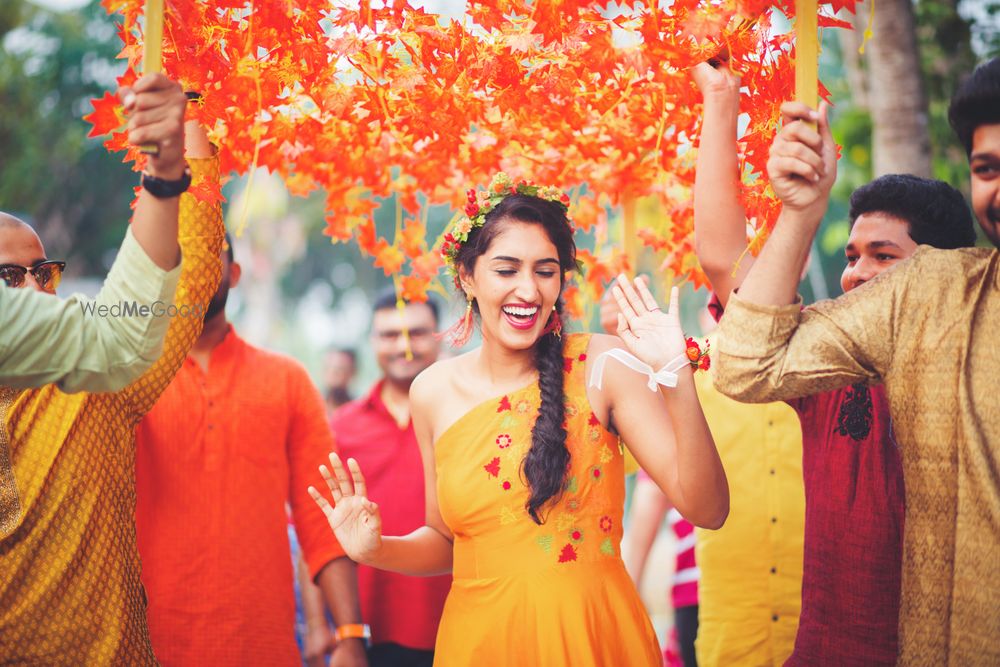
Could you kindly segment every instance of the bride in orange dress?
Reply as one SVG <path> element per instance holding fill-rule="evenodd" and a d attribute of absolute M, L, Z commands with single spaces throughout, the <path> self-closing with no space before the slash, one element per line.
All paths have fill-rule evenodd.
<path fill-rule="evenodd" d="M 574 239 L 564 199 L 554 190 L 511 181 L 500 174 L 485 194 L 470 191 L 467 215 L 447 237 L 443 251 L 469 306 L 457 334 L 466 340 L 477 317 L 483 341 L 481 347 L 431 366 L 414 381 L 411 390 L 412 419 L 424 461 L 427 525 L 403 537 L 382 536 L 377 504 L 367 498 L 364 477 L 356 461 L 348 459 L 346 470 L 334 453 L 330 458 L 332 471 L 322 467 L 334 503 L 310 488 L 346 553 L 357 562 L 410 575 L 454 574 L 435 646 L 435 666 L 658 667 L 662 659 L 649 618 L 620 558 L 624 496 L 623 442 L 683 516 L 698 527 L 719 528 L 729 508 L 726 477 L 698 401 L 678 315 L 676 287 L 667 314 L 661 311 L 643 283 L 619 277 L 613 291 L 621 309 L 617 336 L 561 333 L 561 296 L 566 272 L 576 269 Z M 604 363 L 603 354 L 645 369 L 646 376 L 622 363 Z M 589 383 L 595 361 L 601 367 Z"/>

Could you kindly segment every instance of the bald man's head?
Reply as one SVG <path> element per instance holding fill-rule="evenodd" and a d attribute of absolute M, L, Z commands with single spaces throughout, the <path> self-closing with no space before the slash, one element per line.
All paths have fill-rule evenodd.
<path fill-rule="evenodd" d="M 0 265 L 11 264 L 27 267 L 31 267 L 47 259 L 42 242 L 31 226 L 19 219 L 9 214 L 0 212 Z"/>
<path fill-rule="evenodd" d="M 0 211 L 0 229 L 13 228 L 24 226 L 30 227 L 31 226 L 16 217 L 7 213 Z"/>

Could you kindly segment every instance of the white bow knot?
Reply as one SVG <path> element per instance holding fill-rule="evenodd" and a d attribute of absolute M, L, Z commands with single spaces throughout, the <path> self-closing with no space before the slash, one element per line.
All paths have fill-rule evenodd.
<path fill-rule="evenodd" d="M 657 391 L 657 385 L 672 388 L 676 387 L 678 377 L 676 372 L 690 363 L 685 352 L 666 364 L 658 371 L 625 350 L 619 348 L 615 348 L 605 352 L 598 356 L 593 365 L 589 385 L 601 390 L 605 364 L 609 358 L 614 359 L 631 369 L 648 377 L 647 386 L 652 391 Z"/>

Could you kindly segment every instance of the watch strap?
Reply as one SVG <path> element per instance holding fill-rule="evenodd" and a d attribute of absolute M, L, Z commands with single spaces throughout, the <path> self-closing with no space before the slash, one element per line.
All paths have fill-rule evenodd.
<path fill-rule="evenodd" d="M 186 167 L 180 179 L 170 180 L 159 178 L 143 172 L 141 178 L 141 184 L 143 188 L 156 198 L 162 199 L 166 199 L 179 196 L 189 188 L 192 178 L 190 167 Z"/>
<path fill-rule="evenodd" d="M 357 638 L 364 640 L 366 646 L 370 644 L 371 634 L 369 625 L 365 624 L 345 624 L 337 627 L 335 633 L 335 638 L 338 643 L 346 639 Z"/>

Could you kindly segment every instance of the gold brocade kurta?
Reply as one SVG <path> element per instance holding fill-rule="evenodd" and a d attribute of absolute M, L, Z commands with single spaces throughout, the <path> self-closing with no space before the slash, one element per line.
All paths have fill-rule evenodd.
<path fill-rule="evenodd" d="M 4 467 L 7 451 L 12 466 L 0 473 L 0 662 L 33 665 L 156 665 L 149 641 L 134 524 L 135 498 L 135 426 L 171 381 L 202 329 L 204 311 L 220 280 L 223 230 L 220 208 L 186 194 L 181 197 L 179 237 L 183 258 L 182 271 L 174 302 L 179 309 L 169 326 L 162 357 L 139 379 L 118 393 L 65 394 L 53 385 L 18 393 L 8 389 L 0 390 L 0 416 L 5 415 L 0 434 L 0 468 Z M 218 178 L 217 161 L 190 160 L 194 181 Z"/>
<path fill-rule="evenodd" d="M 921 247 L 911 259 L 836 300 L 820 302 L 800 312 L 799 306 L 770 307 L 747 303 L 734 294 L 720 326 L 716 382 L 719 390 L 742 401 L 760 402 L 803 396 L 858 382 L 884 382 L 903 465 L 907 495 L 900 628 L 900 665 L 1000 665 L 1000 533 L 1000 344 L 1000 251 L 984 249 L 939 250 Z"/>

